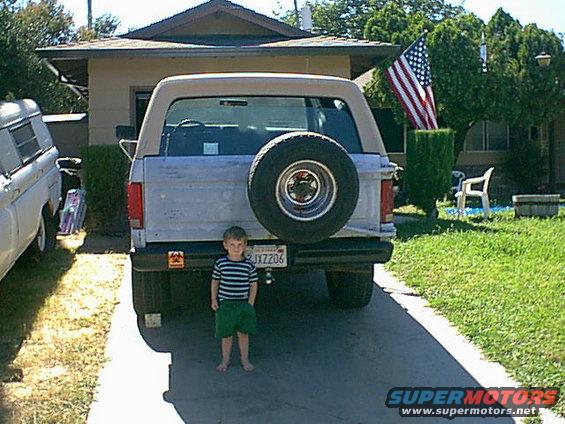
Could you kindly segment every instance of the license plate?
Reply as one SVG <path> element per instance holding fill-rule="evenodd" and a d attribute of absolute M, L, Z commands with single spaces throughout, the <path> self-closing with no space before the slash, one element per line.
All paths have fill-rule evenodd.
<path fill-rule="evenodd" d="M 257 268 L 278 268 L 287 267 L 287 245 L 256 245 L 254 246 L 249 246 L 246 251 L 246 256 L 254 263 Z"/>

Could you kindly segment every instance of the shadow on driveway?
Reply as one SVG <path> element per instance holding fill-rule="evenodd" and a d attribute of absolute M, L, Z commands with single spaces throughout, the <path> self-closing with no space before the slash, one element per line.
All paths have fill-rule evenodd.
<path fill-rule="evenodd" d="M 246 373 L 239 365 L 239 355 L 235 341 L 231 368 L 224 375 L 214 370 L 220 358 L 219 341 L 214 339 L 214 317 L 209 305 L 208 285 L 173 284 L 173 297 L 188 300 L 173 315 L 164 317 L 163 327 L 159 330 L 139 328 L 144 340 L 158 352 L 171 352 L 171 364 L 169 370 L 169 390 L 162 397 L 172 404 L 180 417 L 188 423 L 341 423 L 448 422 L 444 419 L 398 417 L 398 410 L 386 408 L 384 404 L 388 390 L 396 386 L 480 386 L 477 382 L 456 362 L 436 340 L 386 294 L 376 287 L 374 296 L 369 306 L 359 310 L 337 310 L 330 304 L 322 274 L 303 274 L 281 277 L 271 286 L 260 285 L 256 307 L 259 323 L 259 333 L 251 339 L 250 358 L 257 368 L 253 373 Z M 488 421 L 499 423 L 511 423 L 511 418 Z M 476 422 L 481 419 L 474 417 L 457 421 Z"/>

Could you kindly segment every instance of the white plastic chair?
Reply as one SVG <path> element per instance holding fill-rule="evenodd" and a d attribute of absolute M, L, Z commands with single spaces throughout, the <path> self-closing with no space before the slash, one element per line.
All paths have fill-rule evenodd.
<path fill-rule="evenodd" d="M 488 219 L 490 215 L 490 206 L 488 194 L 488 187 L 491 175 L 495 167 L 492 167 L 487 170 L 483 176 L 466 179 L 462 182 L 461 190 L 455 194 L 457 201 L 458 217 L 463 217 L 465 214 L 465 205 L 467 197 L 480 197 L 481 199 L 484 217 Z M 472 185 L 483 183 L 482 190 L 472 190 Z"/>

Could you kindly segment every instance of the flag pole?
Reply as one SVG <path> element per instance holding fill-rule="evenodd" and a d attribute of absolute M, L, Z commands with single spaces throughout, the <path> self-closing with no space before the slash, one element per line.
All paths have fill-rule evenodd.
<path fill-rule="evenodd" d="M 418 43 L 419 40 L 427 35 L 429 31 L 426 28 L 417 39 L 404 50 L 405 51 L 409 50 L 411 48 Z"/>
<path fill-rule="evenodd" d="M 87 28 L 90 30 L 92 30 L 92 0 L 87 0 Z"/>

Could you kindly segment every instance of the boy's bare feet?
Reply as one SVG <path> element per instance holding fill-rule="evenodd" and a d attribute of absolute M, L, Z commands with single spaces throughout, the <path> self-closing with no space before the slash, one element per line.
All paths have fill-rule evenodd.
<path fill-rule="evenodd" d="M 223 359 L 217 367 L 217 371 L 222 372 L 226 372 L 230 364 L 230 361 L 223 361 Z"/>
<path fill-rule="evenodd" d="M 254 370 L 254 366 L 247 360 L 248 361 L 243 361 L 242 359 L 241 364 L 242 362 L 242 366 L 245 371 L 250 372 Z"/>

